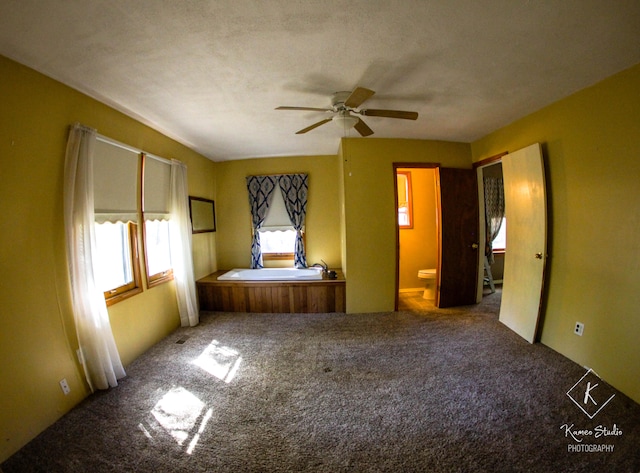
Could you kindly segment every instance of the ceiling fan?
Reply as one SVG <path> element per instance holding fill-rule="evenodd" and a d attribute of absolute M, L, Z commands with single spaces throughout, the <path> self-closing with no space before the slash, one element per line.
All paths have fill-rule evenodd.
<path fill-rule="evenodd" d="M 332 114 L 332 116 L 311 125 L 296 132 L 296 134 L 304 134 L 328 122 L 333 121 L 343 128 L 355 128 L 361 136 L 368 136 L 374 133 L 371 129 L 362 119 L 354 115 L 381 117 L 415 120 L 419 117 L 417 112 L 377 109 L 357 109 L 376 92 L 362 87 L 358 87 L 351 92 L 337 92 L 333 94 L 331 102 L 331 108 L 295 107 L 289 106 L 281 106 L 276 108 L 276 110 L 289 110 L 318 111 Z"/>

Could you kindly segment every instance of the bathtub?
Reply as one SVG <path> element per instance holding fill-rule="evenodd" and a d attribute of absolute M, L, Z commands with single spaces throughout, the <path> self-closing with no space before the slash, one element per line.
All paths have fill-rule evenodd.
<path fill-rule="evenodd" d="M 289 268 L 276 268 L 248 269 L 236 268 L 227 272 L 222 275 L 218 276 L 218 280 L 229 281 L 292 281 L 315 280 L 319 280 L 323 279 L 322 273 L 322 269 L 318 268 L 307 268 L 303 269 Z"/>
<path fill-rule="evenodd" d="M 199 279 L 196 283 L 200 309 L 206 311 L 266 313 L 312 313 L 345 312 L 346 304 L 346 281 L 342 271 L 338 270 L 336 279 L 323 279 L 320 268 L 297 269 L 287 268 L 251 270 L 247 269 L 221 270 Z"/>

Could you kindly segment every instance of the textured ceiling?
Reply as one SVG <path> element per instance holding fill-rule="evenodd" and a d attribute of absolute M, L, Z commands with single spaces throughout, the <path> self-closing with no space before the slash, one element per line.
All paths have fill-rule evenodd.
<path fill-rule="evenodd" d="M 1 0 L 0 5 L 0 53 L 86 93 L 167 134 L 215 161 L 270 156 L 335 154 L 344 131 L 330 123 L 301 136 L 294 132 L 326 117 L 322 112 L 274 111 L 278 105 L 328 107 L 332 93 L 361 86 L 377 91 L 365 106 L 418 111 L 417 122 L 367 116 L 366 121 L 378 137 L 433 139 L 469 142 L 565 96 L 640 62 L 640 2 L 636 0 L 438 0 L 374 0 L 250 0 L 133 0 Z"/>

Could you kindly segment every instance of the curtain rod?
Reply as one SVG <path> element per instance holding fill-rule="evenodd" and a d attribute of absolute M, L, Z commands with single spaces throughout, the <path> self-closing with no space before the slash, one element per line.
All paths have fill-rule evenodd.
<path fill-rule="evenodd" d="M 309 173 L 307 172 L 286 172 L 286 173 L 266 174 L 252 174 L 245 176 L 248 177 L 277 177 L 285 175 L 307 174 Z"/>
<path fill-rule="evenodd" d="M 171 164 L 171 160 L 157 156 L 118 141 L 100 134 L 96 132 L 96 139 L 104 143 L 112 145 L 134 153 L 141 153 L 150 158 L 157 160 L 166 164 Z"/>

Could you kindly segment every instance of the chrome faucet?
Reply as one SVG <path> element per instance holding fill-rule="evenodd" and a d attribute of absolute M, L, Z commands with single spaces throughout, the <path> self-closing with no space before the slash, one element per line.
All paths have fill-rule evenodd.
<path fill-rule="evenodd" d="M 322 263 L 316 263 L 311 266 L 312 267 L 318 267 L 322 268 L 325 273 L 328 271 L 328 266 L 324 260 L 321 260 Z"/>
<path fill-rule="evenodd" d="M 318 267 L 322 268 L 323 274 L 325 278 L 330 279 L 337 279 L 337 272 L 332 270 L 329 270 L 328 267 L 327 263 L 323 260 L 320 261 L 323 263 L 316 263 L 311 266 L 314 267 Z"/>

